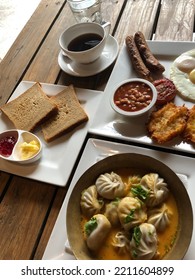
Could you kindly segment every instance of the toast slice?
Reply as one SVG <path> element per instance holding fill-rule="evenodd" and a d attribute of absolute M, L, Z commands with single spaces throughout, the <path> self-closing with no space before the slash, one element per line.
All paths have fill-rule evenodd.
<path fill-rule="evenodd" d="M 1 106 L 0 110 L 11 120 L 14 125 L 16 129 L 31 131 L 35 130 L 39 125 L 48 119 L 53 115 L 57 113 L 58 108 L 57 107 L 43 91 L 41 85 L 37 82 L 31 87 L 18 97 L 2 106 Z"/>
<path fill-rule="evenodd" d="M 44 138 L 46 142 L 50 142 L 52 141 L 66 132 L 67 132 L 73 129 L 80 124 L 87 121 L 88 120 L 88 116 L 87 115 L 82 107 L 79 102 L 73 86 L 71 85 L 70 85 L 56 95 L 51 97 L 50 98 L 50 99 L 53 103 L 57 105 L 58 109 L 58 114 L 46 122 L 42 125 L 42 130 Z"/>

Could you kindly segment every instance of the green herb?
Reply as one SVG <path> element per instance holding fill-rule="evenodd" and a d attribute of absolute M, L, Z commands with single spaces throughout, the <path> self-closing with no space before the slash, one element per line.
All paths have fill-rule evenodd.
<path fill-rule="evenodd" d="M 144 200 L 146 200 L 148 196 L 148 194 L 149 192 L 143 189 L 144 188 L 140 185 L 138 185 L 136 186 L 131 188 L 131 190 L 134 196 L 136 196 L 141 199 Z"/>
<path fill-rule="evenodd" d="M 134 218 L 134 215 L 135 209 L 132 209 L 129 214 L 125 217 L 125 221 L 123 222 L 127 223 L 131 222 Z"/>
<path fill-rule="evenodd" d="M 119 203 L 121 199 L 117 197 L 112 201 L 112 203 L 113 205 L 118 206 Z"/>
<path fill-rule="evenodd" d="M 97 227 L 98 223 L 97 225 L 97 219 L 93 217 L 85 224 L 85 232 L 87 236 L 89 236 L 93 230 Z"/>
<path fill-rule="evenodd" d="M 132 254 L 134 259 L 136 259 L 138 256 L 137 252 L 134 250 L 133 249 Z"/>
<path fill-rule="evenodd" d="M 139 226 L 136 226 L 133 231 L 133 238 L 137 247 L 140 245 L 141 236 L 142 234 L 140 229 Z"/>

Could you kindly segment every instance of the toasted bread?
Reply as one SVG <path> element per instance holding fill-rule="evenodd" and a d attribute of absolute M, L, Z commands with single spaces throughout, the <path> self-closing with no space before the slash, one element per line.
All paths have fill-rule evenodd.
<path fill-rule="evenodd" d="M 52 141 L 66 132 L 71 130 L 80 124 L 87 121 L 88 120 L 88 116 L 87 115 L 82 107 L 79 102 L 73 86 L 71 85 L 70 85 L 56 95 L 50 98 L 53 103 L 57 105 L 58 109 L 58 112 L 56 116 L 46 122 L 42 125 L 42 130 L 44 138 L 47 142 L 51 142 Z"/>
<path fill-rule="evenodd" d="M 39 83 L 35 83 L 35 84 L 18 97 L 2 106 L 0 109 L 12 122 L 17 129 L 32 131 L 36 129 L 39 125 L 53 115 L 57 113 L 58 108 L 57 107 L 43 91 L 41 86 Z"/>

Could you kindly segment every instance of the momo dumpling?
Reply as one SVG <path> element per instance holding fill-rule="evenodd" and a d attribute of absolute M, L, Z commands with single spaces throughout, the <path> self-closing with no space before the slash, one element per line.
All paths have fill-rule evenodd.
<path fill-rule="evenodd" d="M 149 210 L 148 217 L 149 215 L 148 220 L 147 222 L 153 224 L 158 232 L 163 232 L 169 225 L 170 224 L 170 220 L 173 214 L 172 213 L 164 203 L 160 208 L 155 208 L 150 211 Z"/>
<path fill-rule="evenodd" d="M 127 236 L 127 233 L 123 231 L 118 231 L 120 232 L 117 232 L 113 239 L 112 244 L 113 247 L 117 250 L 118 254 L 122 255 L 130 252 L 130 241 Z"/>
<path fill-rule="evenodd" d="M 148 207 L 154 207 L 165 201 L 166 197 L 167 198 L 169 191 L 167 187 L 167 184 L 165 183 L 163 178 L 160 178 L 158 174 L 154 173 L 149 173 L 142 177 L 140 184 L 144 190 L 148 191 L 148 194 L 146 199 L 145 202 Z"/>
<path fill-rule="evenodd" d="M 118 215 L 118 205 L 120 200 L 118 199 L 111 201 L 110 203 L 106 204 L 105 211 L 104 215 L 107 217 L 110 222 L 112 226 L 116 226 L 120 224 L 119 218 Z"/>
<path fill-rule="evenodd" d="M 97 190 L 95 185 L 92 185 L 83 191 L 81 195 L 81 199 L 80 204 L 82 212 L 85 216 L 89 218 L 96 214 L 98 214 L 103 205 L 103 201 L 97 199 L 98 195 Z"/>
<path fill-rule="evenodd" d="M 97 191 L 101 197 L 108 199 L 114 199 L 118 197 L 121 197 L 125 195 L 125 185 L 122 180 L 120 176 L 114 172 L 109 173 L 101 174 L 97 179 L 95 184 L 97 188 Z"/>
<path fill-rule="evenodd" d="M 119 203 L 118 208 L 118 214 L 120 222 L 123 228 L 127 231 L 136 226 L 146 221 L 147 217 L 147 216 L 144 205 L 139 199 L 132 197 L 123 197 Z"/>
<path fill-rule="evenodd" d="M 134 227 L 132 238 L 130 242 L 131 250 L 131 255 L 133 259 L 138 260 L 150 260 L 154 257 L 157 252 L 157 244 L 158 242 L 156 230 L 154 226 L 154 225 L 148 223 L 144 223 L 139 226 Z"/>
<path fill-rule="evenodd" d="M 95 251 L 96 251 L 102 247 L 100 246 L 104 246 L 104 241 L 110 231 L 111 227 L 111 225 L 108 219 L 102 214 L 96 214 L 98 215 L 94 215 L 85 225 L 85 232 L 87 245 L 90 250 Z"/>

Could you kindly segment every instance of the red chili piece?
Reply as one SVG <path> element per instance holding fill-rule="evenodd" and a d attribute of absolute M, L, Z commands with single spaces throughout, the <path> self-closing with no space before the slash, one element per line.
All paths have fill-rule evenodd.
<path fill-rule="evenodd" d="M 14 147 L 17 141 L 15 137 L 13 136 L 8 136 L 6 137 L 1 139 L 0 142 L 0 154 L 3 156 L 7 157 L 11 155 Z"/>

